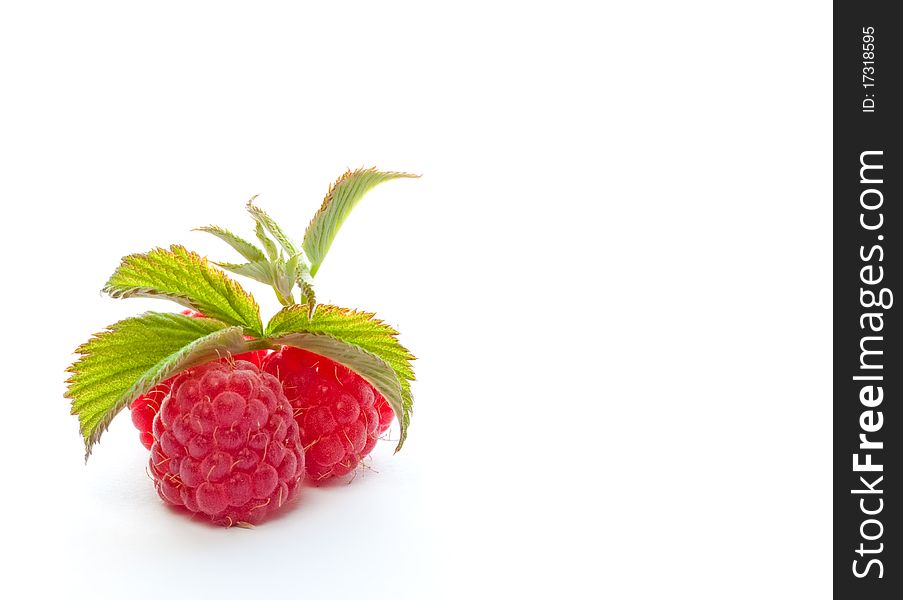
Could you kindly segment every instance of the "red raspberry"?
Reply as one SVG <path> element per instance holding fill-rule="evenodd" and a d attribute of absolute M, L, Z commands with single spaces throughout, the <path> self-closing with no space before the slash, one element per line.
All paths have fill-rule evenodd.
<path fill-rule="evenodd" d="M 325 357 L 295 347 L 285 347 L 269 356 L 263 370 L 276 376 L 282 383 L 286 396 L 293 406 L 297 422 L 300 427 L 301 441 L 306 451 L 308 477 L 316 481 L 347 474 L 373 449 L 379 436 L 388 429 L 394 415 L 391 407 L 382 395 L 361 377 L 349 369 Z"/>
<path fill-rule="evenodd" d="M 298 492 L 304 472 L 305 458 L 297 424 L 292 417 L 292 409 L 278 380 L 247 361 L 217 361 L 184 372 L 175 377 L 153 422 L 153 444 L 151 448 L 150 469 L 158 493 L 164 501 L 202 515 L 219 524 L 257 523 L 282 506 Z"/>

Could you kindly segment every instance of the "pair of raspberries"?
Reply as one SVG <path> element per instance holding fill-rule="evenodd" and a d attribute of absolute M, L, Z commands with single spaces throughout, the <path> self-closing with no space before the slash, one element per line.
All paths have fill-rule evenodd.
<path fill-rule="evenodd" d="M 112 324 L 75 350 L 81 357 L 70 367 L 67 396 L 72 399 L 72 414 L 77 415 L 88 455 L 117 413 L 128 407 L 143 444 L 150 450 L 149 471 L 162 500 L 225 526 L 258 524 L 295 497 L 305 479 L 318 482 L 352 473 L 397 416 L 399 428 L 398 451 L 404 443 L 412 406 L 413 357 L 397 340 L 398 333 L 372 313 L 317 303 L 312 281 L 343 222 L 363 195 L 383 181 L 414 176 L 403 173 L 361 169 L 347 172 L 333 184 L 298 245 L 267 214 L 249 201 L 247 208 L 254 221 L 259 246 L 215 225 L 199 228 L 225 241 L 247 261 L 242 263 L 212 262 L 177 245 L 125 257 L 103 290 L 115 298 L 144 297 L 171 299 L 188 309 L 179 314 L 150 312 Z M 271 286 L 283 308 L 264 325 L 255 299 L 223 271 L 232 272 Z M 394 266 L 371 261 L 375 267 L 393 273 Z"/>
<path fill-rule="evenodd" d="M 395 415 L 385 398 L 360 376 L 332 360 L 301 349 L 286 347 L 271 353 L 259 351 L 217 361 L 185 371 L 132 401 L 131 418 L 140 433 L 141 442 L 151 451 L 149 470 L 161 498 L 166 502 L 202 514 L 219 523 L 258 523 L 295 496 L 305 475 L 314 482 L 348 474 L 368 455 Z"/>

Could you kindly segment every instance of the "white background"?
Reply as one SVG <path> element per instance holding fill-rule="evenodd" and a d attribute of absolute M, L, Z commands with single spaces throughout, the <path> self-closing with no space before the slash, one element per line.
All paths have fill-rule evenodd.
<path fill-rule="evenodd" d="M 0 596 L 75 598 L 303 597 L 322 598 L 556 597 L 561 598 L 824 598 L 830 593 L 831 495 L 831 23 L 830 5 L 816 2 L 759 2 L 754 8 L 721 2 L 511 3 L 337 3 L 4 3 L 0 11 L 0 172 L 2 279 L 2 549 Z M 215 529 L 170 512 L 158 501 L 144 469 L 146 454 L 125 414 L 117 419 L 85 467 L 76 419 L 68 414 L 63 372 L 76 346 L 105 325 L 144 310 L 170 310 L 165 301 L 105 299 L 98 291 L 123 255 L 178 241 L 220 260 L 236 258 L 226 246 L 190 229 L 213 222 L 252 235 L 242 205 L 252 195 L 299 238 L 331 181 L 348 167 L 369 166 L 422 173 L 422 179 L 386 183 L 367 196 L 343 228 L 317 280 L 320 300 L 378 311 L 418 356 L 415 411 L 408 443 L 398 456 L 383 441 L 366 471 L 348 485 L 306 490 L 297 509 L 252 531 Z M 265 287 L 251 283 L 268 316 L 276 306 Z"/>

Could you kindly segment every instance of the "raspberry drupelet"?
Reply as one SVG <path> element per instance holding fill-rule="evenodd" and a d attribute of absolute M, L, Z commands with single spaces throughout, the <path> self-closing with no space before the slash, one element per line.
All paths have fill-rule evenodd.
<path fill-rule="evenodd" d="M 167 503 L 185 508 L 218 524 L 257 524 L 297 495 L 305 470 L 305 457 L 298 426 L 292 416 L 292 408 L 284 394 L 281 383 L 248 361 L 224 361 L 210 363 L 185 371 L 174 378 L 153 421 L 153 441 L 149 466 L 158 494 Z"/>
<path fill-rule="evenodd" d="M 163 400 L 169 392 L 172 381 L 172 378 L 156 386 L 144 394 L 134 399 L 130 406 L 132 422 L 139 432 L 140 441 L 149 450 L 154 442 L 153 432 L 153 422 L 156 415 L 159 411 Z"/>

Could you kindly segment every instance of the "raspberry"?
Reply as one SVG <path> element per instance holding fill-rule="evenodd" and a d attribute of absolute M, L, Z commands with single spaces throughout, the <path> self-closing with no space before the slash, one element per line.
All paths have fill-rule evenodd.
<path fill-rule="evenodd" d="M 268 357 L 263 367 L 266 372 L 274 375 L 282 382 L 285 394 L 294 409 L 295 418 L 300 428 L 301 441 L 306 451 L 307 475 L 314 481 L 347 474 L 373 449 L 379 436 L 387 430 L 394 416 L 393 410 L 383 396 L 361 377 L 349 369 L 325 357 L 295 347 L 284 347 Z"/>
<path fill-rule="evenodd" d="M 174 378 L 153 421 L 153 443 L 151 447 L 150 469 L 158 494 L 167 503 L 185 508 L 220 524 L 257 523 L 282 506 L 298 492 L 304 472 L 305 457 L 298 426 L 292 417 L 292 408 L 285 396 L 280 382 L 248 361 L 215 361 L 181 373 Z"/>

